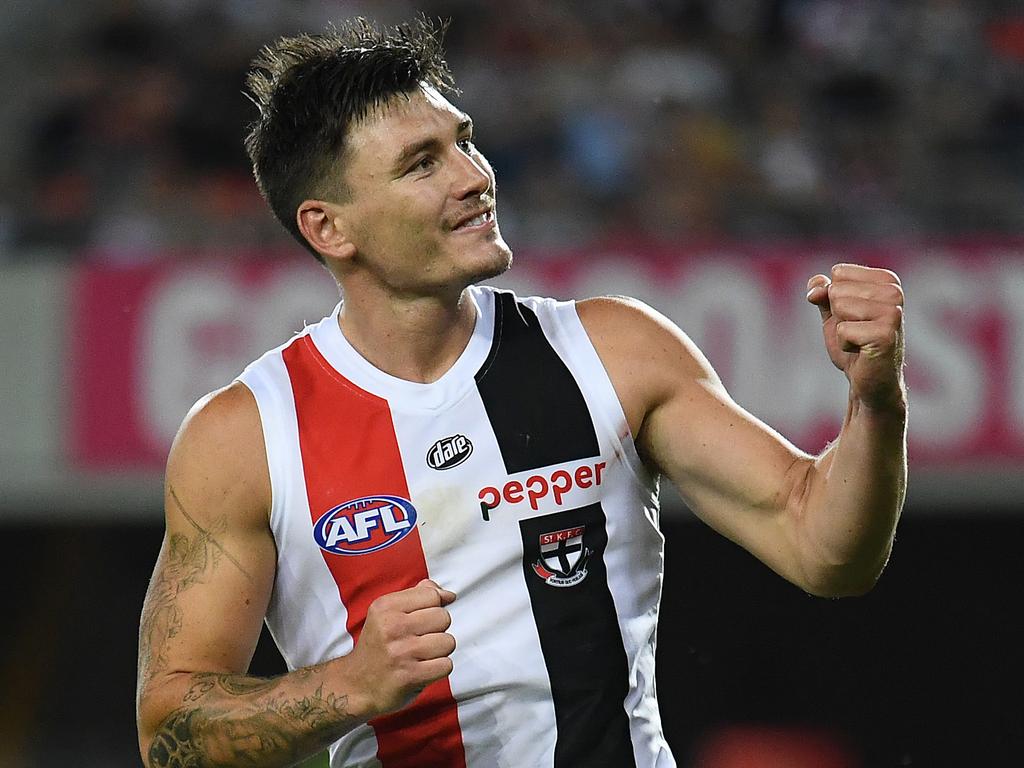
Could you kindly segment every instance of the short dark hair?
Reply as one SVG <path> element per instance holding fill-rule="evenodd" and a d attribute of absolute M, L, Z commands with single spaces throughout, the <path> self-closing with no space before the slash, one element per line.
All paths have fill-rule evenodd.
<path fill-rule="evenodd" d="M 300 232 L 296 220 L 296 210 L 308 198 L 343 199 L 347 192 L 341 172 L 349 127 L 397 95 L 411 93 L 425 83 L 444 93 L 455 92 L 454 82 L 443 54 L 442 42 L 447 23 L 433 23 L 423 17 L 392 27 L 380 27 L 360 17 L 320 34 L 284 37 L 266 46 L 256 55 L 246 82 L 247 92 L 260 112 L 249 128 L 245 143 L 259 190 L 285 228 L 323 263 L 323 259 Z"/>

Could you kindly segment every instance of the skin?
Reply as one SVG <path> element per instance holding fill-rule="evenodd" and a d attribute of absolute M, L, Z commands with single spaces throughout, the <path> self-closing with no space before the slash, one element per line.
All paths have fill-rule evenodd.
<path fill-rule="evenodd" d="M 705 357 L 677 327 L 652 309 L 632 300 L 602 298 L 578 303 L 578 311 L 618 393 L 640 453 L 650 468 L 671 480 L 697 516 L 756 556 L 780 575 L 811 594 L 830 597 L 864 594 L 875 584 L 888 558 L 905 494 L 906 474 L 906 401 L 903 377 L 903 291 L 894 272 L 843 263 L 808 280 L 807 300 L 820 308 L 825 345 L 834 365 L 846 374 L 851 387 L 841 436 L 817 457 L 801 451 L 733 401 Z"/>
<path fill-rule="evenodd" d="M 395 98 L 354 130 L 349 140 L 349 159 L 345 176 L 352 195 L 342 204 L 313 200 L 305 201 L 296 212 L 300 229 L 323 256 L 346 296 L 340 322 L 348 340 L 367 359 L 381 369 L 412 381 L 427 382 L 438 379 L 462 352 L 476 322 L 473 307 L 462 299 L 465 286 L 506 271 L 513 257 L 496 224 L 481 231 L 452 231 L 459 220 L 477 211 L 494 208 L 495 177 L 489 163 L 473 144 L 470 119 L 430 87 L 404 97 Z M 428 143 L 432 144 L 396 163 L 403 150 Z"/>
<path fill-rule="evenodd" d="M 259 413 L 250 391 L 237 382 L 200 400 L 186 417 L 170 451 L 166 475 L 166 534 L 142 612 L 139 654 L 138 723 L 141 752 L 148 766 L 287 766 L 316 753 L 358 725 L 409 703 L 426 685 L 451 673 L 454 641 L 446 608 L 457 596 L 429 580 L 373 602 L 359 642 L 349 655 L 267 680 L 246 675 L 272 590 L 277 555 L 268 522 L 270 486 Z M 855 265 L 839 265 L 807 282 L 807 300 L 821 311 L 823 337 L 831 359 L 851 383 L 847 415 L 839 438 L 818 457 L 800 451 L 732 401 L 704 356 L 678 328 L 654 310 L 630 299 L 602 298 L 578 302 L 578 313 L 611 378 L 644 462 L 674 482 L 695 513 L 797 586 L 819 596 L 859 595 L 874 585 L 888 557 L 904 494 L 906 401 L 903 380 L 903 292 L 894 273 Z M 394 100 L 351 130 L 345 178 L 350 195 L 345 201 L 306 200 L 295 212 L 302 232 L 321 254 L 346 295 L 341 325 L 349 341 L 374 365 L 395 376 L 418 382 L 436 381 L 467 345 L 475 320 L 473 304 L 464 300 L 466 286 L 508 269 L 512 257 L 495 224 L 466 231 L 455 227 L 465 217 L 494 207 L 494 172 L 472 144 L 466 116 L 429 88 Z M 398 162 L 408 147 L 419 149 Z"/>

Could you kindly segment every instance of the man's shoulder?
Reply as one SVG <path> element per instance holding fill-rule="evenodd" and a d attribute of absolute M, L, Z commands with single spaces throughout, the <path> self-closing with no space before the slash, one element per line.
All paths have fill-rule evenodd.
<path fill-rule="evenodd" d="M 650 342 L 666 330 L 682 333 L 677 326 L 643 301 L 625 295 L 608 295 L 575 300 L 575 306 L 581 322 L 593 340 L 615 339 L 637 343 Z"/>
<path fill-rule="evenodd" d="M 262 514 L 269 503 L 269 478 L 263 433 L 258 407 L 251 391 L 238 380 L 199 398 L 185 417 L 169 452 L 166 476 L 169 483 L 177 483 L 193 489 L 206 488 L 211 494 L 235 495 L 241 487 L 252 501 L 248 506 Z"/>
<path fill-rule="evenodd" d="M 171 447 L 171 459 L 183 453 L 201 455 L 204 460 L 215 460 L 221 465 L 232 465 L 237 462 L 241 465 L 252 458 L 246 454 L 256 453 L 255 447 L 262 451 L 263 439 L 259 412 L 254 395 L 248 387 L 236 380 L 228 385 L 208 393 L 198 399 L 185 416 Z"/>
<path fill-rule="evenodd" d="M 185 418 L 185 423 L 210 424 L 221 428 L 244 420 L 256 412 L 256 402 L 251 390 L 240 381 L 236 380 L 224 386 L 205 394 L 194 403 Z"/>
<path fill-rule="evenodd" d="M 699 348 L 676 323 L 648 304 L 636 298 L 616 295 L 584 299 L 576 301 L 576 310 L 587 333 L 607 367 L 621 369 L 623 375 L 634 376 L 636 372 L 643 371 L 643 378 L 653 382 L 665 377 L 666 382 L 701 379 L 709 375 L 710 365 Z"/>

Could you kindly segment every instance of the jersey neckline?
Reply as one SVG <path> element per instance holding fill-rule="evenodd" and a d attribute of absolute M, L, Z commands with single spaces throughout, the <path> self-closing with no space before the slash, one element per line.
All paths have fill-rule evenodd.
<path fill-rule="evenodd" d="M 344 335 L 338 320 L 343 302 L 339 302 L 331 314 L 312 327 L 310 333 L 311 339 L 328 363 L 342 376 L 368 392 L 388 400 L 391 407 L 403 410 L 437 410 L 461 398 L 469 386 L 475 386 L 475 374 L 487 359 L 493 340 L 494 320 L 493 291 L 480 286 L 469 286 L 466 296 L 475 308 L 476 318 L 473 331 L 465 348 L 449 369 L 435 381 L 430 383 L 413 382 L 392 375 L 374 366 L 355 349 Z"/>

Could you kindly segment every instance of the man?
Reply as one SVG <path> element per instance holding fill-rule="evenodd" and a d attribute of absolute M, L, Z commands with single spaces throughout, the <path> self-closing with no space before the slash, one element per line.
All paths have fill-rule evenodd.
<path fill-rule="evenodd" d="M 672 766 L 654 696 L 654 644 L 662 571 L 662 539 L 657 527 L 657 477 L 666 476 L 700 517 L 810 594 L 857 595 L 871 588 L 888 559 L 905 488 L 905 394 L 902 379 L 902 290 L 892 272 L 845 264 L 809 279 L 807 300 L 820 309 L 828 354 L 851 382 L 847 415 L 840 438 L 818 457 L 806 455 L 733 403 L 701 352 L 663 316 L 635 301 L 610 297 L 565 304 L 476 286 L 510 267 L 512 256 L 497 227 L 493 171 L 473 143 L 472 122 L 441 94 L 452 86 L 437 32 L 423 22 L 381 32 L 359 22 L 335 34 L 282 40 L 262 52 L 248 83 L 261 113 L 246 142 L 261 190 L 279 219 L 337 280 L 345 298 L 334 313 L 251 365 L 235 383 L 202 399 L 189 413 L 171 449 L 166 476 L 166 535 L 144 606 L 140 636 L 138 711 L 140 746 L 148 766 L 288 766 L 331 745 L 333 766 Z M 269 680 L 245 675 L 264 617 L 292 672 Z"/>

